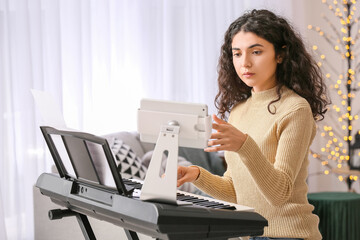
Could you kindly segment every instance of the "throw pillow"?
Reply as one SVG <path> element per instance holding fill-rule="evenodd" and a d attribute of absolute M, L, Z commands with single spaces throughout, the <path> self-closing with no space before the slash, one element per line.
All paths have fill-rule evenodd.
<path fill-rule="evenodd" d="M 144 180 L 147 169 L 142 163 L 141 159 L 134 152 L 130 147 L 121 140 L 116 138 L 115 138 L 111 148 L 115 156 L 116 161 L 118 170 L 123 178 L 130 179 L 132 178 L 137 179 Z"/>

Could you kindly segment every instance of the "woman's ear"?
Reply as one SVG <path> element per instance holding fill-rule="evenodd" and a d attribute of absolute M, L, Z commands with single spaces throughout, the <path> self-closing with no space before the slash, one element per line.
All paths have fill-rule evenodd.
<path fill-rule="evenodd" d="M 286 46 L 285 44 L 282 48 L 281 52 L 277 55 L 277 59 L 276 60 L 278 64 L 281 64 L 283 61 L 285 54 L 285 50 Z"/>

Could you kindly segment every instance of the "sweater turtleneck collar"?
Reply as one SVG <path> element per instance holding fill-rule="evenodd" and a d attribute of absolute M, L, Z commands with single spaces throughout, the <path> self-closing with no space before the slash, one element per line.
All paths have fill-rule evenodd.
<path fill-rule="evenodd" d="M 268 102 L 274 100 L 278 98 L 277 90 L 277 86 L 274 87 L 270 89 L 258 92 L 251 91 L 251 95 L 252 101 L 259 102 Z M 285 89 L 282 87 L 280 92 L 283 93 Z"/>

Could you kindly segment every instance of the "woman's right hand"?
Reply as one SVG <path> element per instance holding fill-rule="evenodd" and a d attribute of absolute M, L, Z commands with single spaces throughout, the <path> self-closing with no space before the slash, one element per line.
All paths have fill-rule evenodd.
<path fill-rule="evenodd" d="M 185 183 L 186 182 L 194 182 L 198 177 L 200 173 L 200 169 L 198 167 L 194 166 L 184 167 L 186 166 L 178 166 L 177 177 L 177 187 L 179 187 Z"/>

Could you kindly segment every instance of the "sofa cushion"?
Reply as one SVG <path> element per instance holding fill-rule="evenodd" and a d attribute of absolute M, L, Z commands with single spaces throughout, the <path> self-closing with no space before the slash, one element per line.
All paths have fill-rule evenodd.
<path fill-rule="evenodd" d="M 133 132 L 121 131 L 123 132 L 119 132 L 106 135 L 102 136 L 105 137 L 108 141 L 110 146 L 113 145 L 115 139 L 120 139 L 125 143 L 141 158 L 145 153 L 142 144 L 139 140 L 138 134 L 137 132 Z"/>
<path fill-rule="evenodd" d="M 146 166 L 143 165 L 141 160 L 137 155 L 131 148 L 129 145 L 125 144 L 123 140 L 116 138 L 115 138 L 111 146 L 111 148 L 115 156 L 116 161 L 118 169 L 123 178 L 131 179 L 132 178 L 143 180 L 145 176 L 147 170 Z"/>
<path fill-rule="evenodd" d="M 225 170 L 224 162 L 221 158 L 218 153 L 210 152 L 206 152 L 202 149 L 191 148 L 185 147 L 179 147 L 179 151 L 178 155 L 185 158 L 185 159 L 189 161 L 193 164 L 202 167 L 207 170 L 214 174 L 221 176 L 224 174 Z"/>

